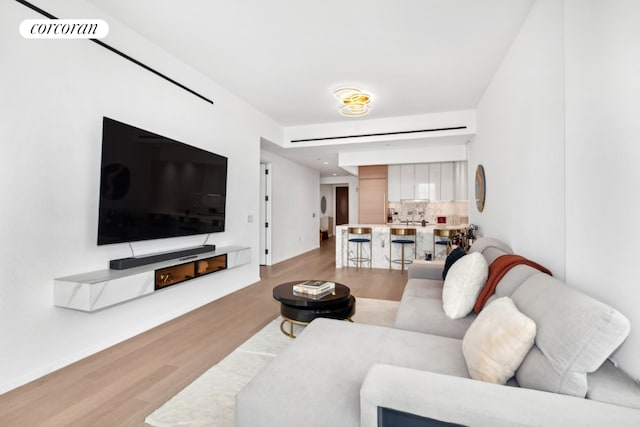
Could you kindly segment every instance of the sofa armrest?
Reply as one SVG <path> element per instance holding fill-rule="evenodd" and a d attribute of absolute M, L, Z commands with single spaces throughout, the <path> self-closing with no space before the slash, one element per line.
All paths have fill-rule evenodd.
<path fill-rule="evenodd" d="M 361 427 L 378 427 L 378 407 L 386 408 L 420 416 L 429 419 L 470 426 L 489 426 L 493 427 L 508 426 L 601 426 L 605 425 L 630 426 L 640 426 L 640 410 L 585 399 L 528 389 L 492 384 L 480 381 L 389 365 L 374 365 L 367 374 L 361 388 Z"/>
<path fill-rule="evenodd" d="M 419 264 L 415 263 L 408 266 L 408 278 L 440 280 L 442 280 L 442 275 L 444 268 L 444 266 L 440 264 Z"/>

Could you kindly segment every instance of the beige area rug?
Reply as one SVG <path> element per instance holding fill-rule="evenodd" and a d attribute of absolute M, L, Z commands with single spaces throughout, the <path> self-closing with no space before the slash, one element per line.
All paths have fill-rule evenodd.
<path fill-rule="evenodd" d="M 280 331 L 281 318 L 277 318 L 245 342 L 230 354 L 146 418 L 145 422 L 155 427 L 184 426 L 234 427 L 234 418 L 235 396 L 249 381 L 281 351 L 293 341 Z M 393 326 L 399 303 L 395 301 L 357 298 L 356 313 L 352 320 L 356 322 L 388 326 Z M 304 328 L 294 324 L 294 334 L 298 335 Z"/>

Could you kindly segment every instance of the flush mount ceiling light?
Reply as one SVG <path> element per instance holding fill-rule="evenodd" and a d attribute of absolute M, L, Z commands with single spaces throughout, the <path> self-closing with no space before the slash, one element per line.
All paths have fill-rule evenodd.
<path fill-rule="evenodd" d="M 354 88 L 339 88 L 334 93 L 335 97 L 341 102 L 340 111 L 341 114 L 348 117 L 361 116 L 367 114 L 369 110 L 370 95 L 362 92 L 358 89 Z"/>

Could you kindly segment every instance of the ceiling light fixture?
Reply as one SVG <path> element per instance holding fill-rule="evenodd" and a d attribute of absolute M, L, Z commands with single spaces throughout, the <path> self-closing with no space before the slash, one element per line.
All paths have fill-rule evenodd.
<path fill-rule="evenodd" d="M 335 97 L 342 103 L 339 110 L 342 115 L 349 117 L 361 116 L 367 114 L 369 111 L 370 95 L 363 92 L 356 88 L 340 88 L 334 91 Z"/>

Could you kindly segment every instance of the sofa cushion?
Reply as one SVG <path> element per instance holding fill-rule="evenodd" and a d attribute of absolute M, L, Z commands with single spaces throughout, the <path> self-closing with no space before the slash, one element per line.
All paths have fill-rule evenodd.
<path fill-rule="evenodd" d="M 360 425 L 360 388 L 370 367 L 377 363 L 381 363 L 469 378 L 461 349 L 461 340 L 435 336 L 397 329 L 320 318 L 315 320 L 281 353 L 242 389 L 236 399 L 236 427 L 258 426 L 297 427 L 301 425 L 356 427 Z"/>
<path fill-rule="evenodd" d="M 512 249 L 505 243 L 495 238 L 487 237 L 481 237 L 472 245 L 469 251 L 471 253 L 481 253 L 485 258 L 490 265 L 494 260 L 500 256 L 513 253 Z"/>
<path fill-rule="evenodd" d="M 432 263 L 418 263 L 414 262 L 407 267 L 408 277 L 409 279 L 414 278 L 423 279 L 442 280 L 442 275 L 444 264 L 436 262 Z"/>
<path fill-rule="evenodd" d="M 421 279 L 408 279 L 407 283 L 403 292 L 403 295 L 414 296 L 425 298 L 433 298 L 441 302 L 442 298 L 443 281 L 439 280 Z"/>
<path fill-rule="evenodd" d="M 516 373 L 516 378 L 520 386 L 581 397 L 585 397 L 587 390 L 587 373 L 595 371 L 625 339 L 629 332 L 630 326 L 629 321 L 615 309 L 543 273 L 531 275 L 513 294 L 512 298 L 518 309 L 536 323 L 537 329 L 535 344 Z"/>
<path fill-rule="evenodd" d="M 442 299 L 444 312 L 450 319 L 458 319 L 464 317 L 470 313 L 475 303 L 479 293 L 486 281 L 488 273 L 488 264 L 484 257 L 479 253 L 472 253 L 457 261 L 451 268 L 444 282 Z"/>
<path fill-rule="evenodd" d="M 426 298 L 418 296 L 407 295 L 403 295 L 398 312 L 396 317 L 395 328 L 409 330 L 441 336 L 461 339 L 473 321 L 477 317 L 474 313 L 459 319 L 450 319 L 444 314 L 441 298 Z"/>
<path fill-rule="evenodd" d="M 519 265 L 527 265 L 538 270 L 550 275 L 552 275 L 550 271 L 541 265 L 519 255 L 507 254 L 496 258 L 489 266 L 488 277 L 485 284 L 481 290 L 474 306 L 474 312 L 479 313 L 482 309 L 487 301 L 494 293 L 498 285 L 506 274 L 513 268 Z"/>
<path fill-rule="evenodd" d="M 447 257 L 445 261 L 444 268 L 442 274 L 442 279 L 445 280 L 448 272 L 452 265 L 461 258 L 466 255 L 465 250 L 461 247 L 456 247 Z"/>
<path fill-rule="evenodd" d="M 509 297 L 502 297 L 497 299 L 485 308 L 471 325 L 462 340 L 462 350 L 471 378 L 498 384 L 505 384 L 514 374 L 533 345 L 536 332 L 536 325 L 532 320 L 520 312 Z"/>
<path fill-rule="evenodd" d="M 633 379 L 614 365 L 611 361 L 607 360 L 594 372 L 587 375 L 589 387 L 586 398 L 617 405 L 640 409 L 640 384 L 636 383 Z"/>
<path fill-rule="evenodd" d="M 524 264 L 520 264 L 510 269 L 499 282 L 497 286 L 494 294 L 496 297 L 511 296 L 520 285 L 533 275 L 540 273 L 540 271 L 530 266 Z M 490 303 L 488 299 L 487 304 Z"/>

